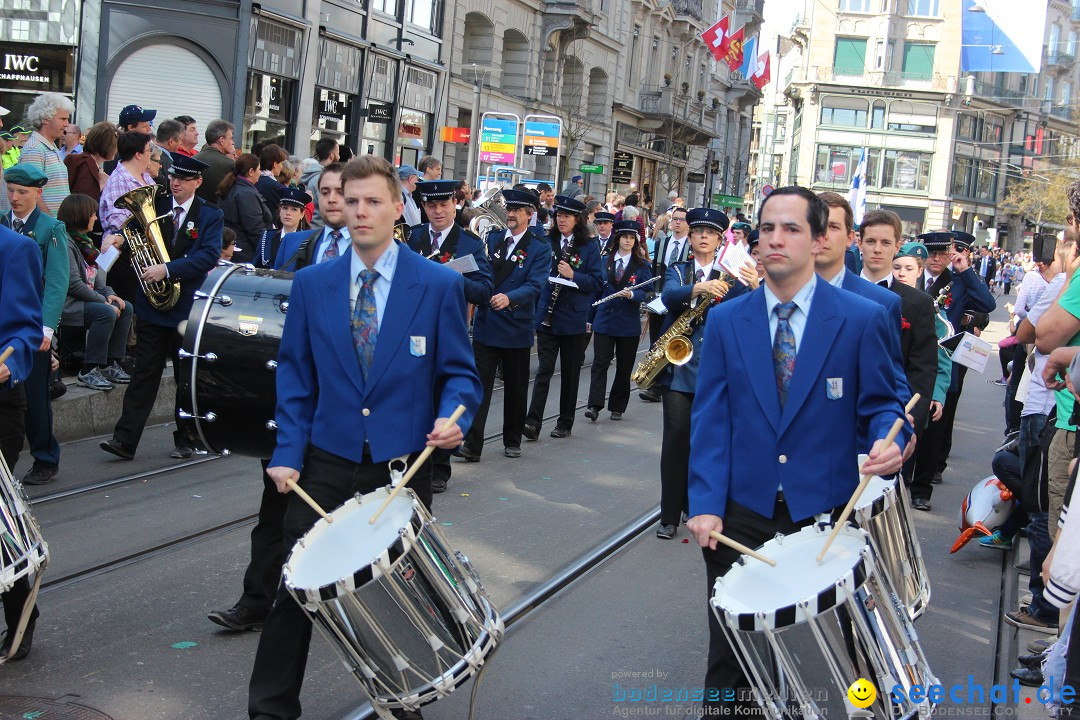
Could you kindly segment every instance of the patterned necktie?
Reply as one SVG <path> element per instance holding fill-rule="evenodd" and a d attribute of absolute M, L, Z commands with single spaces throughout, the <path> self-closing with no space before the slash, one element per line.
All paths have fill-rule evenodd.
<path fill-rule="evenodd" d="M 365 378 L 371 366 L 378 334 L 378 320 L 373 285 L 379 275 L 378 271 L 364 269 L 359 273 L 357 282 L 362 284 L 356 298 L 351 320 L 351 328 L 353 340 L 361 370 Z"/>
<path fill-rule="evenodd" d="M 704 270 L 699 268 L 696 271 L 695 275 L 697 282 L 701 282 L 704 280 L 705 276 Z"/>
<path fill-rule="evenodd" d="M 175 206 L 174 209 L 174 213 L 173 217 L 174 223 L 174 237 L 179 234 L 180 228 L 182 223 L 183 209 L 181 206 Z"/>
<path fill-rule="evenodd" d="M 338 257 L 339 255 L 338 243 L 342 237 L 342 233 L 338 230 L 333 230 L 329 235 L 330 241 L 319 261 L 321 263 Z"/>
<path fill-rule="evenodd" d="M 666 264 L 669 265 L 673 264 L 678 261 L 680 245 L 681 242 L 675 241 L 669 254 L 668 259 Z"/>
<path fill-rule="evenodd" d="M 778 318 L 772 351 L 774 363 L 774 367 L 781 408 L 785 405 L 795 365 L 796 355 L 795 337 L 789 320 L 798 306 L 793 300 L 776 306 L 774 310 Z"/>
<path fill-rule="evenodd" d="M 21 233 L 22 230 L 25 224 L 22 220 L 16 218 L 13 221 L 13 230 L 17 233 Z"/>
<path fill-rule="evenodd" d="M 439 249 L 439 244 L 441 233 L 433 231 L 432 234 L 431 247 L 433 253 L 437 253 Z"/>
<path fill-rule="evenodd" d="M 567 253 L 570 243 L 569 239 L 564 237 L 562 240 L 561 247 L 562 252 L 564 255 Z"/>
<path fill-rule="evenodd" d="M 619 258 L 616 263 L 615 273 L 617 282 L 621 282 L 624 272 L 625 267 L 623 259 Z"/>

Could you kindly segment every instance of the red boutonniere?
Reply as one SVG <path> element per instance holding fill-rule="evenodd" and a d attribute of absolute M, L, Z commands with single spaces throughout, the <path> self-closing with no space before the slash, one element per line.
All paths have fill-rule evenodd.
<path fill-rule="evenodd" d="M 946 309 L 951 306 L 953 300 L 951 292 L 946 295 L 944 299 L 943 304 Z"/>
<path fill-rule="evenodd" d="M 902 330 L 907 330 L 911 328 L 911 324 L 910 323 L 907 319 L 902 317 L 902 323 L 901 321 Z"/>
<path fill-rule="evenodd" d="M 628 279 L 627 284 L 629 285 L 633 285 L 637 283 L 636 275 L 633 275 Z"/>
<path fill-rule="evenodd" d="M 198 236 L 198 231 L 193 222 L 188 221 L 185 225 L 184 231 L 191 240 L 197 240 Z"/>
<path fill-rule="evenodd" d="M 450 252 L 445 252 L 437 257 L 437 263 L 444 264 L 451 260 L 453 256 Z"/>
<path fill-rule="evenodd" d="M 518 248 L 512 255 L 509 260 L 516 263 L 519 268 L 523 268 L 524 263 L 527 258 L 527 252 L 522 248 Z"/>
<path fill-rule="evenodd" d="M 574 253 L 570 258 L 568 262 L 571 267 L 575 269 L 579 268 L 581 264 L 581 258 L 580 253 Z"/>

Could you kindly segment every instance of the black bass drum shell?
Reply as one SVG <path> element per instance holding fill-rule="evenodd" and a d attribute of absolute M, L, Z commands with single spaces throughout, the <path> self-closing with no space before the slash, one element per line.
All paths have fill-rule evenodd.
<path fill-rule="evenodd" d="M 211 272 L 199 291 L 183 332 L 180 373 L 182 410 L 191 415 L 199 438 L 209 451 L 270 459 L 276 443 L 276 377 L 277 357 L 286 316 L 293 274 L 270 270 L 257 270 L 247 265 L 223 265 Z"/>

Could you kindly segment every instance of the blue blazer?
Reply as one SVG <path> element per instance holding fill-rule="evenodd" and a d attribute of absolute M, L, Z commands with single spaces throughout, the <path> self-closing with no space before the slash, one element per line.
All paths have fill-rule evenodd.
<path fill-rule="evenodd" d="M 896 418 L 905 418 L 891 367 L 880 360 L 888 351 L 891 322 L 883 308 L 867 300 L 844 293 L 819 278 L 801 342 L 786 403 L 781 411 L 774 372 L 768 313 L 764 292 L 748 293 L 711 311 L 705 333 L 704 356 L 691 415 L 691 447 L 688 486 L 690 515 L 711 514 L 724 517 L 730 502 L 736 502 L 766 517 L 772 517 L 776 495 L 781 484 L 793 520 L 797 521 L 846 503 L 858 482 L 857 455 L 870 450 L 858 437 L 884 438 Z M 902 449 L 911 435 L 906 423 L 897 442 Z"/>
<path fill-rule="evenodd" d="M 173 240 L 173 247 L 182 247 L 183 253 L 166 264 L 170 280 L 180 280 L 181 286 L 180 300 L 173 308 L 164 312 L 157 310 L 150 305 L 140 287 L 135 298 L 135 312 L 140 321 L 167 327 L 175 327 L 188 318 L 194 302 L 194 294 L 202 285 L 210 271 L 217 265 L 222 249 L 222 233 L 224 226 L 224 216 L 222 211 L 206 203 L 196 195 L 188 213 L 183 219 L 182 236 Z M 189 222 L 194 223 L 196 237 L 183 237 Z M 168 223 L 167 236 L 172 237 L 171 221 L 167 219 L 163 223 Z"/>
<path fill-rule="evenodd" d="M 476 235 L 454 223 L 440 245 L 439 255 L 430 259 L 436 262 L 440 262 L 438 258 L 448 253 L 450 257 L 446 260 L 472 255 L 478 267 L 476 271 L 464 274 L 464 295 L 467 302 L 477 306 L 486 305 L 493 293 L 492 270 L 483 241 Z M 425 224 L 414 227 L 411 232 L 408 243 L 410 249 L 426 258 L 432 253 L 429 226 Z"/>
<path fill-rule="evenodd" d="M 41 290 L 42 264 L 41 252 L 35 240 L 0 225 L 0 309 L 0 351 L 12 346 L 14 352 L 5 363 L 12 375 L 4 387 L 10 387 L 15 382 L 24 382 L 31 372 L 34 355 L 42 344 L 43 330 Z"/>
<path fill-rule="evenodd" d="M 663 317 L 662 331 L 666 332 L 680 315 L 690 309 L 693 287 L 696 282 L 694 278 L 694 259 L 688 261 L 675 263 L 667 267 L 661 298 L 668 311 Z M 673 390 L 686 393 L 695 393 L 697 384 L 698 367 L 702 357 L 705 327 L 713 310 L 709 310 L 702 321 L 697 324 L 689 338 L 694 349 L 694 353 L 689 362 L 681 366 L 668 365 L 657 378 L 658 384 Z M 720 302 L 722 304 L 748 292 L 748 287 L 737 281 L 733 281 L 728 292 Z M 720 273 L 714 269 L 706 279 L 720 279 Z"/>
<path fill-rule="evenodd" d="M 632 291 L 633 298 L 616 298 L 596 307 L 592 325 L 593 332 L 615 337 L 638 337 L 641 333 L 640 305 L 646 300 L 646 290 L 643 288 Z M 631 256 L 621 282 L 615 280 L 615 257 L 613 253 L 605 257 L 603 281 L 599 297 L 605 297 L 632 285 L 647 281 L 652 277 L 650 263 Z"/>
<path fill-rule="evenodd" d="M 373 360 L 366 380 L 360 369 L 350 330 L 351 255 L 301 269 L 293 279 L 289 306 L 278 356 L 277 383 L 277 445 L 270 465 L 301 469 L 308 444 L 326 451 L 360 463 L 367 442 L 374 462 L 384 462 L 422 449 L 437 417 L 449 417 L 460 403 L 467 408 L 458 425 L 467 432 L 483 395 L 466 329 L 463 282 L 460 275 L 401 248 L 378 334 Z"/>
<path fill-rule="evenodd" d="M 296 271 L 295 261 L 294 257 L 298 251 L 302 242 L 310 236 L 312 237 L 312 242 L 317 242 L 323 231 L 323 227 L 312 229 L 296 231 L 285 235 L 280 240 L 277 253 L 273 262 L 273 269 L 291 272 Z"/>
<path fill-rule="evenodd" d="M 550 328 L 543 325 L 555 285 L 547 281 L 540 295 L 535 321 L 536 331 L 559 335 L 585 334 L 592 301 L 601 287 L 602 279 L 601 257 L 596 242 L 588 238 L 581 247 L 574 246 L 570 251 L 571 261 L 576 257 L 577 266 L 574 270 L 572 280 L 578 285 L 577 289 L 562 285 L 559 297 L 554 308 Z M 548 277 L 558 277 L 558 264 L 562 254 L 558 238 L 553 244 L 550 238 L 545 238 L 552 255 Z"/>
<path fill-rule="evenodd" d="M 531 348 L 534 340 L 534 323 L 539 296 L 548 288 L 547 276 L 551 263 L 550 244 L 529 232 L 525 233 L 514 250 L 512 257 L 524 253 L 524 259 L 504 263 L 496 270 L 499 259 L 498 254 L 506 232 L 501 230 L 492 230 L 485 240 L 488 254 L 493 260 L 493 294 L 506 294 L 511 304 L 502 310 L 493 310 L 488 303 L 479 304 L 474 315 L 473 334 L 474 341 L 491 347 L 510 348 Z"/>
<path fill-rule="evenodd" d="M 842 289 L 856 294 L 883 306 L 887 311 L 892 332 L 889 333 L 889 351 L 896 379 L 897 394 L 906 406 L 912 395 L 907 379 L 901 347 L 902 323 L 902 303 L 899 296 L 886 288 L 880 287 L 847 270 L 841 284 Z"/>

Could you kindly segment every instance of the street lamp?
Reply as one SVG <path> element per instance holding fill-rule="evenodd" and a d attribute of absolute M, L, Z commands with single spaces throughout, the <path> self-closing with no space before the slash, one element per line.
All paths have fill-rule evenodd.
<path fill-rule="evenodd" d="M 466 181 L 471 188 L 476 186 L 475 170 L 476 166 L 476 153 L 480 139 L 478 134 L 482 86 L 485 82 L 490 71 L 472 63 L 469 67 L 463 69 L 462 76 L 464 77 L 466 72 L 471 72 L 473 76 L 473 88 L 474 92 L 467 160 Z"/>

